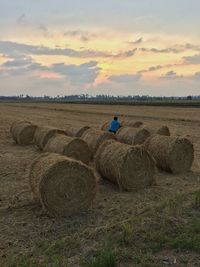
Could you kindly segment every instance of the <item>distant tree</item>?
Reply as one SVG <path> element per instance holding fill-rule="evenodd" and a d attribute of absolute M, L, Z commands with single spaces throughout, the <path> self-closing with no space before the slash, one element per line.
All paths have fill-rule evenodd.
<path fill-rule="evenodd" d="M 187 100 L 192 100 L 192 96 L 187 96 Z"/>

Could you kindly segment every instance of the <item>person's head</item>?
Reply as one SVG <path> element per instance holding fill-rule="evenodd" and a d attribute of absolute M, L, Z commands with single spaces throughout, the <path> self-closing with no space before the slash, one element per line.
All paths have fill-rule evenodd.
<path fill-rule="evenodd" d="M 114 120 L 118 120 L 118 117 L 116 116 L 115 115 Z"/>

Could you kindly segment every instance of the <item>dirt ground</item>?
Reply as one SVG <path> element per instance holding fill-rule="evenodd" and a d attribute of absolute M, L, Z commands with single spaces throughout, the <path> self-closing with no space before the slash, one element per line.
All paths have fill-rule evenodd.
<path fill-rule="evenodd" d="M 67 256 L 68 266 L 81 266 L 80 259 L 90 255 L 99 245 L 105 237 L 104 233 L 99 235 L 103 229 L 111 229 L 114 225 L 127 220 L 131 217 L 136 217 L 146 212 L 151 207 L 155 206 L 164 201 L 174 197 L 179 193 L 188 194 L 200 188 L 200 109 L 190 108 L 148 107 L 95 105 L 55 104 L 28 104 L 0 103 L 0 110 L 0 232 L 0 266 L 23 266 L 12 263 L 12 258 L 16 259 L 24 255 L 31 257 L 35 253 L 35 249 L 45 242 L 53 242 L 65 238 L 73 238 L 79 235 L 78 244 L 68 243 Z M 134 193 L 120 192 L 117 187 L 104 180 L 99 179 L 99 188 L 95 202 L 88 212 L 75 217 L 56 219 L 48 217 L 42 210 L 39 204 L 32 200 L 28 180 L 28 176 L 31 163 L 41 153 L 35 146 L 22 147 L 16 145 L 10 136 L 9 129 L 12 122 L 21 119 L 31 120 L 39 125 L 57 126 L 64 129 L 71 125 L 86 125 L 98 128 L 106 119 L 111 119 L 114 114 L 118 114 L 119 118 L 129 117 L 134 120 L 139 120 L 149 125 L 168 125 L 173 135 L 185 135 L 194 143 L 195 157 L 191 172 L 179 175 L 174 175 L 162 172 L 158 172 L 156 176 L 156 185 L 141 192 Z M 157 261 L 163 262 L 163 258 L 177 257 L 177 263 L 179 258 L 179 252 L 164 250 L 155 256 Z M 195 253 L 191 253 L 188 266 L 197 266 L 196 263 L 200 263 L 199 256 Z M 137 265 L 123 259 L 120 266 L 133 266 Z"/>

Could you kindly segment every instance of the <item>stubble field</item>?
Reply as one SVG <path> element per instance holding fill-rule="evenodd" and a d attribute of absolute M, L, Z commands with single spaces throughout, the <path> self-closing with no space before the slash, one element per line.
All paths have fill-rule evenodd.
<path fill-rule="evenodd" d="M 142 266 L 200 266 L 200 149 L 200 109 L 194 108 L 149 107 L 69 104 L 9 103 L 0 103 L 0 110 L 0 260 L 0 266 L 67 266 L 110 267 L 119 266 L 123 267 Z M 117 187 L 99 177 L 97 197 L 90 210 L 86 213 L 77 216 L 59 219 L 49 217 L 42 210 L 39 204 L 33 201 L 30 190 L 28 180 L 29 171 L 32 161 L 41 153 L 35 146 L 22 147 L 16 145 L 10 136 L 9 128 L 12 122 L 21 119 L 30 120 L 39 125 L 54 126 L 65 129 L 71 125 L 90 126 L 99 128 L 104 121 L 110 119 L 117 114 L 120 120 L 129 117 L 134 120 L 139 120 L 150 125 L 166 125 L 170 128 L 172 135 L 185 135 L 193 142 L 195 150 L 195 159 L 191 172 L 179 175 L 175 175 L 158 171 L 156 175 L 156 184 L 149 188 L 140 192 L 120 192 Z"/>

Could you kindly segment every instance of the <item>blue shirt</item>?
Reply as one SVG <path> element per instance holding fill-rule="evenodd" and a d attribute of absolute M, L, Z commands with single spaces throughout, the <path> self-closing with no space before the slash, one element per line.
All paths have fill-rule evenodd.
<path fill-rule="evenodd" d="M 117 132 L 120 127 L 120 122 L 119 124 L 118 120 L 113 120 L 110 125 L 109 127 L 109 131 Z"/>

